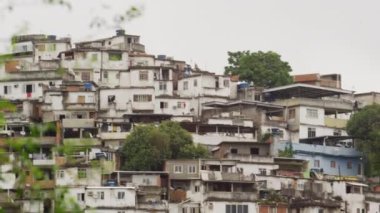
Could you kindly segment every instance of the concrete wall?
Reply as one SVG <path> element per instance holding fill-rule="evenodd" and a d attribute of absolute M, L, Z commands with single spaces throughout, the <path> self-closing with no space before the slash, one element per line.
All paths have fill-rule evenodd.
<path fill-rule="evenodd" d="M 192 114 L 190 111 L 190 99 L 183 99 L 177 98 L 179 99 L 173 98 L 160 98 L 156 97 L 154 107 L 154 113 L 163 114 L 182 115 L 190 115 Z M 160 102 L 165 102 L 169 105 L 168 106 L 167 108 L 161 108 Z"/>
<path fill-rule="evenodd" d="M 85 178 L 79 178 L 78 175 L 78 169 L 77 167 L 73 167 L 71 168 L 60 169 L 56 172 L 59 173 L 61 170 L 65 172 L 64 173 L 63 177 L 60 177 L 57 173 L 56 180 L 56 185 L 59 186 L 97 186 L 101 185 L 101 173 L 100 169 L 96 168 L 86 168 L 87 170 L 87 177 Z"/>
<path fill-rule="evenodd" d="M 221 202 L 213 201 L 206 201 L 204 204 L 203 208 L 203 212 L 206 213 L 219 213 L 226 212 L 226 205 L 247 205 L 248 207 L 248 212 L 251 213 L 259 213 L 258 207 L 257 203 L 249 202 L 236 202 L 230 201 L 232 202 L 224 201 L 219 201 Z"/>
<path fill-rule="evenodd" d="M 99 207 L 110 207 L 117 208 L 124 207 L 122 208 L 131 207 L 135 207 L 136 205 L 136 193 L 135 189 L 131 188 L 123 187 L 95 187 L 97 188 L 88 187 L 86 190 L 85 198 L 86 206 L 94 208 Z M 120 193 L 124 193 L 124 197 L 119 199 L 118 194 Z M 101 199 L 100 194 L 102 191 L 104 194 L 104 199 Z M 93 196 L 89 196 L 91 192 L 92 192 Z"/>
<path fill-rule="evenodd" d="M 23 100 L 29 100 L 33 99 L 34 100 L 41 98 L 43 98 L 43 89 L 42 84 L 47 85 L 49 85 L 49 82 L 55 82 L 55 85 L 59 85 L 63 82 L 60 80 L 34 80 L 29 81 L 16 81 L 0 82 L 0 96 L 3 98 L 11 100 L 18 100 L 16 99 Z M 25 88 L 26 90 L 26 85 L 32 85 L 33 89 L 33 90 L 29 97 L 28 97 Z M 11 89 L 9 94 L 5 94 L 4 90 L 4 86 L 10 86 Z"/>

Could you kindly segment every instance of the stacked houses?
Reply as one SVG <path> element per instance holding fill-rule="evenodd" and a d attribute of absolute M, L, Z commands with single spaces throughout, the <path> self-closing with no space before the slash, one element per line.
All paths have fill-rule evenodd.
<path fill-rule="evenodd" d="M 66 212 L 107 212 L 112 213 L 148 212 L 199 213 L 341 213 L 380 213 L 380 199 L 378 187 L 372 187 L 365 178 L 363 156 L 357 149 L 356 141 L 347 134 L 345 127 L 350 116 L 363 106 L 379 102 L 377 93 L 358 94 L 341 88 L 341 77 L 337 74 L 327 75 L 311 74 L 294 76 L 294 84 L 273 88 L 258 88 L 239 81 L 236 76 L 220 75 L 194 68 L 185 62 L 163 55 L 153 55 L 146 52 L 139 36 L 125 34 L 125 30 L 118 30 L 113 37 L 71 44 L 71 40 L 50 35 L 26 35 L 14 37 L 13 52 L 3 56 L 4 60 L 0 65 L 0 99 L 9 101 L 15 106 L 15 110 L 3 110 L 5 121 L 0 132 L 0 145 L 9 160 L 0 165 L 0 207 L 6 212 L 53 212 L 61 204 Z M 211 157 L 206 159 L 189 159 L 167 160 L 162 171 L 125 171 L 121 169 L 120 149 L 135 126 L 150 123 L 156 124 L 167 120 L 176 121 L 192 135 L 194 142 L 208 148 Z M 38 175 L 17 163 L 25 149 L 19 150 L 12 142 L 25 140 L 27 145 L 30 136 L 36 136 L 33 141 L 36 145 L 26 156 L 29 163 L 39 169 Z M 38 195 L 34 194 L 37 185 Z"/>

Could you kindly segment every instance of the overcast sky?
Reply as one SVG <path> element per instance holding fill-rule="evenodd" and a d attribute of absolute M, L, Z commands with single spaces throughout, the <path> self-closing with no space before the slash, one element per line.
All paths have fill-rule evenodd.
<path fill-rule="evenodd" d="M 143 15 L 124 25 L 127 33 L 140 35 L 148 53 L 155 54 L 166 54 L 180 60 L 184 60 L 191 64 L 197 63 L 199 67 L 217 73 L 222 73 L 227 62 L 227 51 L 247 50 L 256 51 L 260 50 L 265 51 L 272 50 L 282 55 L 282 59 L 289 62 L 293 69 L 292 74 L 315 73 L 342 73 L 343 88 L 360 92 L 375 91 L 380 91 L 380 77 L 378 73 L 380 65 L 380 30 L 379 26 L 380 14 L 380 1 L 376 0 L 367 1 L 347 0 L 236 0 L 148 0 L 144 1 L 128 0 L 72 0 L 73 9 L 69 10 L 63 7 L 43 5 L 36 0 L 0 0 L 0 6 L 5 7 L 9 1 L 16 2 L 16 9 L 12 12 L 1 12 L 0 19 L 0 52 L 6 52 L 7 46 L 7 39 L 13 34 L 19 32 L 53 34 L 60 36 L 71 36 L 74 42 L 79 41 L 110 36 L 114 35 L 114 28 L 89 29 L 89 24 L 94 17 L 99 16 L 112 21 L 113 15 L 126 10 L 132 5 L 143 7 Z"/>

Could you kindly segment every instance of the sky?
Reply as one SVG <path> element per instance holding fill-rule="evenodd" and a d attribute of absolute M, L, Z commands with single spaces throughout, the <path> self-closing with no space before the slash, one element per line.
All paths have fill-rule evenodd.
<path fill-rule="evenodd" d="M 71 0 L 72 9 L 60 6 L 48 6 L 41 3 L 42 0 L 0 0 L 0 41 L 0 52 L 7 52 L 9 48 L 9 38 L 15 33 L 33 33 L 54 34 L 60 37 L 70 36 L 74 42 L 112 36 L 117 26 L 112 25 L 100 28 L 90 28 L 90 22 L 99 17 L 111 23 L 115 15 L 127 11 L 132 5 L 140 8 L 142 12 L 141 16 L 122 25 L 128 34 L 141 35 L 141 41 L 146 47 L 146 51 L 151 54 L 164 54 L 200 67 L 211 72 L 222 73 L 227 63 L 227 52 L 243 50 L 258 51 L 274 51 L 280 54 L 283 60 L 288 62 L 293 69 L 292 74 L 319 73 L 323 74 L 338 73 L 342 75 L 343 88 L 359 92 L 380 91 L 380 30 L 378 22 L 380 18 L 380 1 L 376 0 L 307 0 L 159 0 Z M 11 1 L 15 9 L 11 12 L 5 9 Z"/>

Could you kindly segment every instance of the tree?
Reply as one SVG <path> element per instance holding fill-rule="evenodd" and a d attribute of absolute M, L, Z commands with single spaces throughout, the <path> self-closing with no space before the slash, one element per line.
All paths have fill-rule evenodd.
<path fill-rule="evenodd" d="M 228 61 L 229 65 L 225 67 L 225 74 L 239 75 L 239 78 L 248 82 L 253 82 L 255 86 L 264 87 L 275 87 L 285 85 L 292 83 L 292 78 L 289 73 L 293 70 L 288 63 L 281 60 L 281 56 L 276 53 L 271 51 L 265 52 L 260 51 L 251 53 L 250 51 L 239 51 L 237 52 L 228 52 Z"/>
<path fill-rule="evenodd" d="M 169 121 L 164 121 L 158 127 L 160 131 L 166 133 L 169 137 L 169 141 L 171 153 L 171 158 L 173 159 L 182 158 L 186 158 L 187 153 L 184 153 L 184 148 L 187 146 L 193 146 L 193 142 L 191 134 L 182 128 L 179 124 L 180 123 Z"/>
<path fill-rule="evenodd" d="M 191 159 L 208 157 L 208 153 L 207 149 L 200 145 L 196 145 L 193 143 L 191 135 L 178 124 L 180 123 L 169 121 L 162 122 L 158 127 L 153 125 L 137 126 L 127 138 L 125 143 L 122 148 L 121 153 L 123 160 L 123 169 L 130 170 L 154 170 L 152 171 L 162 170 L 164 161 L 168 159 Z"/>
<path fill-rule="evenodd" d="M 171 154 L 170 151 L 169 140 L 169 136 L 163 132 L 161 132 L 153 125 L 148 125 L 144 126 L 137 126 L 133 131 L 127 138 L 125 143 L 122 149 L 122 155 L 124 159 L 124 169 L 129 170 L 161 170 L 164 160 L 170 158 Z"/>
<path fill-rule="evenodd" d="M 362 151 L 367 160 L 366 171 L 365 171 L 368 176 L 380 175 L 380 155 L 378 154 L 380 151 L 380 105 L 374 104 L 365 107 L 351 117 L 347 124 L 347 130 L 348 134 L 354 137 L 358 143 L 358 150 Z"/>

